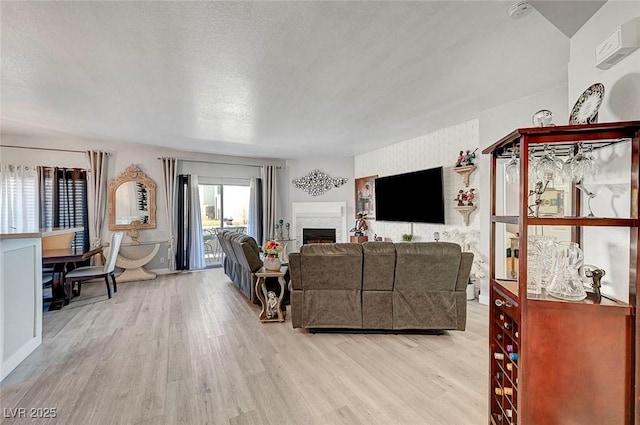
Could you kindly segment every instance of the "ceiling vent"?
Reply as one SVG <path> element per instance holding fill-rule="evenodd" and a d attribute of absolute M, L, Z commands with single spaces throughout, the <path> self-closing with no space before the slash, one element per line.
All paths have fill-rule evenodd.
<path fill-rule="evenodd" d="M 627 22 L 619 27 L 595 48 L 595 59 L 596 67 L 607 70 L 640 47 L 640 16 Z"/>

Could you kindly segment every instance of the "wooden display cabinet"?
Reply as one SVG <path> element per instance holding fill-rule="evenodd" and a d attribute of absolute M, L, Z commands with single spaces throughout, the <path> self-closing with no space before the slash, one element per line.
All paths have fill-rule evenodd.
<path fill-rule="evenodd" d="M 637 346 L 640 341 L 640 324 L 636 313 L 639 282 L 637 269 L 640 252 L 638 248 L 638 192 L 640 121 L 614 123 L 517 129 L 482 152 L 491 155 L 490 290 L 490 383 L 489 424 L 564 425 L 575 424 L 640 425 L 640 371 Z M 570 182 L 560 215 L 535 217 L 531 212 L 529 156 L 519 154 L 519 180 L 517 190 L 504 182 L 504 164 L 509 160 L 514 149 L 534 158 L 542 154 L 545 144 L 560 157 L 567 157 L 576 152 L 578 143 L 588 146 L 602 162 L 618 161 L 613 174 L 628 170 L 623 182 L 619 179 L 611 184 L 629 197 L 623 207 L 599 217 L 588 216 L 584 193 Z M 603 261 L 603 251 L 611 261 L 606 271 L 612 281 L 603 287 L 603 297 L 599 300 L 591 294 L 585 300 L 574 302 L 553 298 L 543 290 L 541 294 L 527 294 L 528 256 L 527 236 L 537 231 L 543 234 L 556 229 L 564 230 L 570 241 L 578 243 L 585 254 Z M 508 273 L 504 251 L 508 245 L 507 228 L 518 235 L 517 276 Z M 624 234 L 615 252 L 609 252 L 612 246 L 604 246 L 596 235 L 601 231 Z M 628 288 L 620 299 L 606 294 L 612 286 Z M 510 193 L 515 197 L 511 204 L 503 199 Z"/>

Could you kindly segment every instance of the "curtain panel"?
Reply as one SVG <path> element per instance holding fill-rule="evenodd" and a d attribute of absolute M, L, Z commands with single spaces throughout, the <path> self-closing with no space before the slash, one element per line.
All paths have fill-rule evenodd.
<path fill-rule="evenodd" d="M 177 159 L 169 157 L 160 158 L 162 162 L 163 178 L 164 205 L 167 215 L 169 231 L 168 249 L 167 256 L 168 262 L 167 267 L 171 270 L 176 270 L 176 261 L 175 256 L 176 250 L 175 231 L 176 225 L 175 221 L 176 213 L 176 194 L 178 181 L 177 176 Z"/>
<path fill-rule="evenodd" d="M 263 210 L 262 214 L 263 218 L 263 230 L 262 228 L 263 241 L 266 241 L 270 239 L 274 232 L 274 227 L 277 221 L 277 211 L 276 206 L 277 202 L 277 166 L 269 165 L 263 167 L 262 173 L 263 189 Z"/>
<path fill-rule="evenodd" d="M 249 205 L 248 228 L 247 234 L 255 238 L 259 246 L 262 246 L 265 241 L 263 239 L 262 213 L 263 209 L 262 200 L 262 180 L 258 178 L 252 178 L 250 181 L 250 194 Z"/>
<path fill-rule="evenodd" d="M 206 268 L 206 263 L 204 253 L 204 242 L 200 206 L 198 180 L 196 175 L 178 175 L 178 219 L 176 265 L 176 269 L 181 270 L 194 270 Z"/>
<path fill-rule="evenodd" d="M 86 155 L 90 166 L 88 176 L 88 195 L 89 231 L 89 237 L 92 247 L 99 247 L 102 243 L 102 235 L 106 213 L 107 199 L 107 163 L 109 154 L 107 152 L 87 150 Z"/>

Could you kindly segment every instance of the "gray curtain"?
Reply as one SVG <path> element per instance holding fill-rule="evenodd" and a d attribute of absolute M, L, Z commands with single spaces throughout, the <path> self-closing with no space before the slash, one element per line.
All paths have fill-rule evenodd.
<path fill-rule="evenodd" d="M 206 268 L 206 262 L 204 252 L 204 242 L 199 194 L 198 179 L 197 175 L 192 174 L 190 176 L 190 184 L 189 188 L 190 192 L 189 217 L 189 254 L 189 270 L 196 270 Z"/>
<path fill-rule="evenodd" d="M 167 215 L 169 230 L 168 250 L 167 255 L 168 262 L 167 267 L 171 270 L 175 270 L 175 250 L 176 246 L 175 235 L 176 222 L 175 224 L 176 202 L 177 180 L 177 158 L 165 157 L 160 158 L 162 162 L 163 176 L 164 204 Z"/>
<path fill-rule="evenodd" d="M 263 242 L 262 215 L 262 183 L 261 179 L 255 178 L 250 179 L 250 196 L 249 205 L 248 228 L 247 234 L 255 238 L 259 246 L 262 246 Z"/>
<path fill-rule="evenodd" d="M 89 228 L 89 238 L 91 247 L 96 247 L 102 244 L 101 240 L 106 213 L 107 199 L 107 165 L 109 153 L 101 151 L 91 150 L 87 150 L 86 154 L 89 164 L 89 172 L 87 177 L 88 183 L 88 202 Z"/>
<path fill-rule="evenodd" d="M 276 206 L 277 196 L 277 166 L 268 165 L 263 167 L 262 171 L 263 193 L 263 229 L 262 233 L 264 242 L 272 238 L 272 234 L 274 238 L 274 227 L 278 219 Z"/>

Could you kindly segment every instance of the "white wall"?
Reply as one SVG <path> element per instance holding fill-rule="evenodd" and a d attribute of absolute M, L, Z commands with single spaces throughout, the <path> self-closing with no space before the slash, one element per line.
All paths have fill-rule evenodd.
<path fill-rule="evenodd" d="M 629 1 L 609 0 L 570 40 L 569 86 L 568 97 L 570 109 L 584 90 L 594 83 L 602 83 L 605 87 L 605 96 L 599 112 L 598 122 L 607 122 L 631 120 L 640 120 L 640 48 L 606 71 L 595 67 L 595 47 L 614 31 L 619 26 L 636 17 L 640 16 L 640 3 L 636 1 Z"/>
<path fill-rule="evenodd" d="M 279 211 L 285 222 L 291 222 L 291 206 L 293 202 L 329 202 L 346 201 L 347 205 L 347 216 L 349 221 L 352 216 L 355 223 L 355 194 L 354 171 L 354 157 L 348 157 L 346 158 L 325 158 L 288 160 L 283 171 L 284 181 L 283 186 L 286 196 L 284 204 L 282 205 L 286 205 L 286 211 Z M 292 180 L 302 177 L 316 169 L 322 171 L 332 177 L 336 177 L 347 178 L 347 182 L 339 187 L 333 187 L 322 195 L 317 196 L 313 196 L 304 191 L 293 186 Z M 352 222 L 348 222 L 349 227 Z"/>
<path fill-rule="evenodd" d="M 567 100 L 567 85 L 563 85 L 545 90 L 537 94 L 482 112 L 479 116 L 479 143 L 481 150 L 491 145 L 517 128 L 532 127 L 532 114 L 541 109 L 547 109 L 553 112 L 554 116 L 553 123 L 564 126 L 568 123 Z M 480 219 L 482 223 L 480 239 L 480 248 L 482 253 L 488 257 L 489 252 L 490 212 L 489 205 L 485 202 L 480 207 Z M 490 155 L 481 155 L 479 163 L 480 171 L 480 177 L 479 192 L 486 194 L 490 193 Z M 481 283 L 480 302 L 488 304 L 488 280 L 484 279 Z M 506 246 L 496 245 L 497 253 L 505 252 Z M 517 189 L 516 184 L 506 189 Z M 509 197 L 511 199 L 518 199 L 518 195 Z M 496 254 L 498 259 L 502 258 L 500 254 Z M 502 235 L 497 235 L 499 241 Z"/>
<path fill-rule="evenodd" d="M 490 193 L 489 156 L 480 154 L 481 150 L 490 145 L 516 128 L 532 126 L 532 114 L 541 109 L 548 109 L 554 112 L 554 122 L 558 124 L 568 123 L 567 102 L 567 85 L 562 85 L 481 113 L 478 118 L 362 155 L 355 157 L 355 177 L 379 174 L 381 176 L 395 174 L 440 166 L 445 166 L 445 177 L 444 181 L 445 199 L 450 199 L 445 205 L 445 225 L 429 224 L 413 224 L 413 232 L 419 241 L 433 241 L 433 232 L 455 229 L 462 231 L 480 231 L 480 239 L 478 243 L 479 253 L 487 262 L 489 250 L 489 197 Z M 452 169 L 460 150 L 473 149 L 479 147 L 476 163 L 479 169 L 471 176 L 470 187 L 476 187 L 478 210 L 472 213 L 470 227 L 465 226 L 461 215 L 453 209 L 455 194 L 463 187 L 461 179 Z M 410 233 L 412 226 L 408 223 L 389 223 L 372 221 L 370 225 L 369 237 L 375 233 L 394 241 L 400 240 L 403 233 Z M 480 302 L 488 304 L 488 279 L 480 280 L 481 292 Z M 485 263 L 485 274 L 488 274 L 488 264 Z"/>
<path fill-rule="evenodd" d="M 570 109 L 585 89 L 594 83 L 602 83 L 605 87 L 605 96 L 599 111 L 598 122 L 640 120 L 640 49 L 636 51 L 609 69 L 605 71 L 595 67 L 594 52 L 595 47 L 619 26 L 640 15 L 640 2 L 610 0 L 570 39 L 569 89 L 567 94 Z M 629 289 L 628 285 L 629 243 L 630 236 L 627 229 L 591 228 L 584 233 L 585 263 L 602 267 L 607 273 L 603 279 L 603 292 L 624 301 L 628 301 Z M 630 194 L 628 188 L 630 150 L 628 144 L 615 146 L 597 153 L 598 158 L 602 164 L 602 171 L 595 182 L 588 182 L 590 190 L 601 187 L 600 193 L 592 201 L 593 210 L 598 215 L 613 217 L 629 217 Z"/>
<path fill-rule="evenodd" d="M 104 150 L 111 153 L 108 165 L 108 180 L 113 179 L 130 165 L 135 164 L 155 182 L 157 187 L 156 204 L 157 228 L 141 231 L 141 241 L 156 241 L 167 240 L 169 236 L 168 220 L 164 206 L 162 183 L 162 167 L 158 157 L 167 156 L 198 161 L 256 165 L 270 164 L 282 166 L 285 161 L 223 156 L 186 152 L 139 144 L 121 143 L 54 136 L 29 136 L 2 134 L 2 145 L 0 145 L 0 160 L 4 163 L 50 166 L 90 168 L 84 153 L 62 152 L 47 150 L 37 150 L 6 147 L 10 145 L 84 151 L 90 149 Z M 229 176 L 246 179 L 260 174 L 257 167 L 237 166 L 191 162 L 179 163 L 179 170 L 197 173 L 201 176 L 219 176 L 229 172 Z M 166 269 L 166 260 L 161 263 L 160 259 L 167 257 L 167 245 L 163 244 L 157 256 L 146 268 L 154 270 Z M 105 229 L 101 239 L 107 242 L 110 238 L 111 232 L 108 228 L 108 220 L 105 216 Z"/>
<path fill-rule="evenodd" d="M 478 146 L 478 120 L 473 120 L 442 129 L 435 132 L 408 140 L 355 157 L 355 176 L 360 177 L 372 175 L 385 176 L 444 166 L 445 225 L 413 223 L 413 234 L 416 241 L 432 241 L 434 231 L 442 232 L 447 229 L 456 228 L 463 230 L 479 230 L 480 222 L 477 211 L 472 213 L 469 227 L 465 226 L 462 215 L 452 208 L 458 204 L 454 200 L 459 190 L 465 188 L 461 178 L 453 169 L 460 150 L 475 150 Z M 392 241 L 400 241 L 403 234 L 412 233 L 410 223 L 396 222 L 385 222 L 372 220 L 369 224 L 369 236 L 376 234 Z M 429 199 L 419 199 L 419 192 L 417 197 L 406 201 L 416 203 L 416 207 L 428 206 Z M 488 199 L 488 195 L 477 190 L 475 202 L 478 206 Z M 471 175 L 469 187 L 477 188 L 480 174 L 476 171 Z"/>

